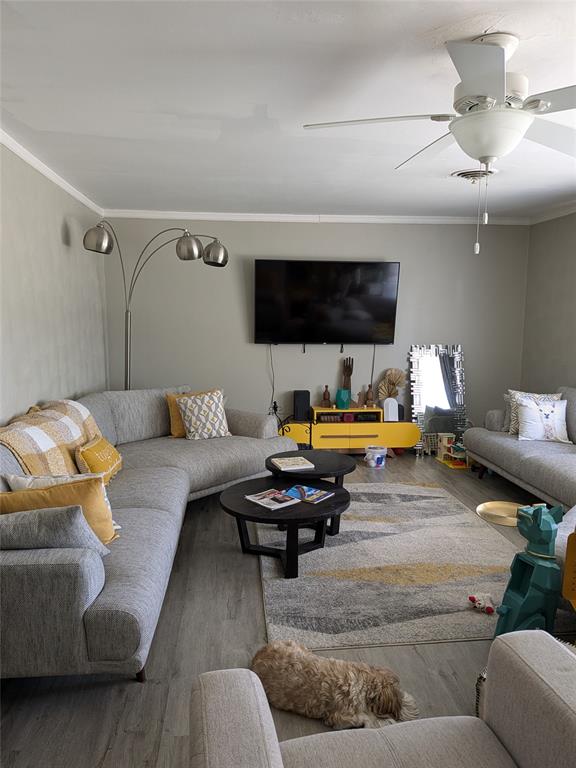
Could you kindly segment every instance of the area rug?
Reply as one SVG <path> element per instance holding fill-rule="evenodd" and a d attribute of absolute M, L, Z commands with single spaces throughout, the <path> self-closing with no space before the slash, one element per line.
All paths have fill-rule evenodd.
<path fill-rule="evenodd" d="M 351 506 L 342 517 L 339 536 L 326 537 L 326 548 L 303 555 L 299 560 L 299 579 L 284 579 L 280 562 L 271 558 L 260 558 L 268 640 L 291 639 L 317 649 L 492 638 L 497 618 L 469 608 L 468 594 L 490 593 L 498 604 L 507 585 L 510 564 L 517 549 L 514 545 L 445 490 L 437 487 L 382 483 L 345 485 L 351 495 Z M 272 526 L 259 525 L 257 533 L 261 544 L 282 546 L 285 535 Z M 304 528 L 300 533 L 302 541 L 312 537 L 313 531 Z"/>

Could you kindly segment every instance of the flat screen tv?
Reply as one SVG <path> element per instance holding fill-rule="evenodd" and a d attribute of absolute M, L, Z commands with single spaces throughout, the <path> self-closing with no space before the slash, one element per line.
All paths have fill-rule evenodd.
<path fill-rule="evenodd" d="M 274 260 L 256 259 L 255 264 L 255 342 L 277 344 L 309 343 L 314 344 L 393 344 L 394 338 L 400 263 L 368 261 Z"/>

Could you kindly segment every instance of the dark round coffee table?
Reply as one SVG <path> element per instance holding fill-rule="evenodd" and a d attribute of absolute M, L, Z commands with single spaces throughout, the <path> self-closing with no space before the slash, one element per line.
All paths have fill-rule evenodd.
<path fill-rule="evenodd" d="M 321 480 L 316 480 L 313 486 L 319 489 L 333 491 L 333 496 L 317 504 L 302 502 L 272 511 L 246 499 L 245 495 L 251 495 L 270 489 L 286 490 L 296 483 L 294 478 L 284 478 L 273 476 L 241 482 L 223 491 L 220 495 L 220 504 L 225 511 L 236 518 L 242 551 L 246 553 L 276 557 L 282 561 L 286 578 L 298 578 L 298 556 L 324 546 L 327 521 L 335 516 L 339 517 L 348 507 L 350 502 L 350 495 L 343 487 Z M 286 526 L 286 549 L 259 545 L 251 543 L 247 527 L 247 522 Z M 300 544 L 298 530 L 303 527 L 313 527 L 315 531 L 314 539 Z"/>
<path fill-rule="evenodd" d="M 356 462 L 354 458 L 348 455 L 326 450 L 305 450 L 278 453 L 267 458 L 265 464 L 267 470 L 279 477 L 286 478 L 294 477 L 294 481 L 307 482 L 312 479 L 323 478 L 334 478 L 334 485 L 342 488 L 345 475 L 354 471 L 356 467 Z M 276 458 L 290 458 L 292 457 L 302 457 L 314 464 L 314 468 L 298 471 L 282 471 L 271 461 Z M 340 522 L 340 514 L 331 519 L 327 531 L 328 535 L 335 535 L 339 532 Z M 316 488 L 316 483 L 311 484 Z"/>

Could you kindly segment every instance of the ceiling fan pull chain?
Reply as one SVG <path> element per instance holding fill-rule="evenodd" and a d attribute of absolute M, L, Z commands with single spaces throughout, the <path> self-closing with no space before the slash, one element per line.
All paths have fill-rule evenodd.
<path fill-rule="evenodd" d="M 483 224 L 487 226 L 489 218 L 487 208 L 488 192 L 488 175 L 489 168 L 487 163 L 486 165 L 486 170 L 487 172 L 485 178 L 485 186 L 484 205 Z"/>
<path fill-rule="evenodd" d="M 477 214 L 476 241 L 474 245 L 474 254 L 477 255 L 480 253 L 479 230 L 480 226 L 481 197 L 481 181 L 478 184 L 478 191 Z"/>

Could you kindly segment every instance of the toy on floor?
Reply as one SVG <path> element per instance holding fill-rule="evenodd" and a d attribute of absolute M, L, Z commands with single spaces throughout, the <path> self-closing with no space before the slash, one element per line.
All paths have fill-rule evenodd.
<path fill-rule="evenodd" d="M 563 516 L 563 509 L 559 506 L 548 510 L 545 504 L 518 508 L 518 530 L 528 541 L 525 551 L 516 554 L 511 566 L 511 576 L 502 603 L 497 610 L 499 616 L 495 636 L 508 632 L 529 629 L 542 629 L 552 633 L 561 586 L 561 570 L 555 559 L 555 542 L 559 523 Z"/>
<path fill-rule="evenodd" d="M 481 611 L 489 615 L 493 615 L 496 609 L 492 597 L 488 594 L 480 594 L 476 595 L 469 595 L 468 598 L 473 608 Z"/>

